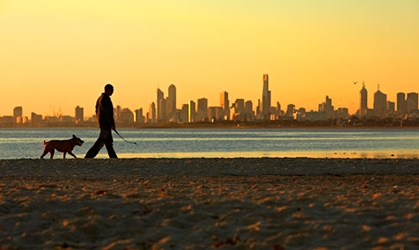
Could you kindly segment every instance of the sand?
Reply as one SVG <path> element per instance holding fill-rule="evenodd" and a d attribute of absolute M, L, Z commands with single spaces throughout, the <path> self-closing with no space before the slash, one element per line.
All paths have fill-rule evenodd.
<path fill-rule="evenodd" d="M 413 249 L 419 247 L 419 159 L 370 159 L 246 158 L 222 159 L 196 158 L 192 159 L 113 159 L 0 160 L 0 249 L 216 249 Z"/>

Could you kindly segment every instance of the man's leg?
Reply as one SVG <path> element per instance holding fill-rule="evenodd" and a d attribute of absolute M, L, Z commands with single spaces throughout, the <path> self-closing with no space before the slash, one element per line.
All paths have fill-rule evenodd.
<path fill-rule="evenodd" d="M 99 137 L 96 141 L 95 143 L 89 150 L 86 154 L 85 158 L 93 158 L 98 154 L 100 150 L 103 146 L 105 143 L 107 139 L 107 137 L 109 133 L 105 130 L 101 130 L 100 133 Z"/>
<path fill-rule="evenodd" d="M 115 151 L 113 147 L 113 139 L 111 131 L 108 132 L 110 133 L 108 133 L 105 145 L 106 148 L 109 156 L 111 158 L 118 158 Z"/>
<path fill-rule="evenodd" d="M 106 143 L 105 146 L 107 150 L 108 154 L 110 158 L 118 158 L 114 149 L 112 143 Z"/>
<path fill-rule="evenodd" d="M 85 156 L 85 158 L 94 158 L 98 153 L 103 146 L 104 144 L 103 139 L 102 139 L 99 137 L 96 141 L 94 145 L 89 149 Z"/>

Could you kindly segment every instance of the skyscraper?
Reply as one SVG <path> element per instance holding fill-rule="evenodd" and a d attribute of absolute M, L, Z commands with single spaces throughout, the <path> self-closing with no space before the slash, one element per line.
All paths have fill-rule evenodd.
<path fill-rule="evenodd" d="M 117 105 L 115 109 L 114 107 L 114 114 L 115 120 L 119 122 L 120 120 L 121 106 L 119 105 Z"/>
<path fill-rule="evenodd" d="M 271 100 L 271 92 L 269 89 L 269 79 L 268 74 L 264 74 L 263 77 L 263 87 L 261 103 L 260 108 L 260 115 L 262 119 L 267 120 L 270 118 Z"/>
<path fill-rule="evenodd" d="M 246 119 L 249 120 L 253 120 L 254 118 L 253 105 L 252 101 L 249 100 L 245 102 L 245 107 Z"/>
<path fill-rule="evenodd" d="M 20 106 L 13 108 L 13 113 L 14 123 L 22 123 L 23 110 L 24 109 Z"/>
<path fill-rule="evenodd" d="M 159 121 L 163 118 L 162 115 L 162 104 L 163 104 L 162 100 L 164 100 L 164 94 L 158 87 L 157 90 L 157 98 L 156 102 L 157 106 L 156 109 L 157 113 L 156 116 L 156 120 Z"/>
<path fill-rule="evenodd" d="M 230 120 L 230 109 L 228 96 L 228 92 L 225 91 L 220 94 L 220 105 L 224 112 L 224 120 Z"/>
<path fill-rule="evenodd" d="M 149 107 L 149 110 L 147 118 L 148 123 L 156 123 L 156 106 L 154 102 L 152 102 Z"/>
<path fill-rule="evenodd" d="M 288 117 L 294 117 L 295 109 L 295 105 L 293 104 L 289 104 L 288 103 L 287 108 L 285 116 Z"/>
<path fill-rule="evenodd" d="M 159 105 L 159 111 L 158 109 L 159 117 L 158 122 L 166 122 L 167 120 L 167 106 L 166 102 L 167 103 L 166 99 L 162 98 L 164 99 L 160 99 L 159 102 L 158 107 Z"/>
<path fill-rule="evenodd" d="M 360 117 L 364 117 L 367 113 L 368 109 L 367 102 L 368 101 L 367 90 L 365 87 L 365 83 L 364 82 L 361 90 L 360 93 L 360 104 L 359 115 Z"/>
<path fill-rule="evenodd" d="M 176 89 L 175 85 L 171 84 L 168 89 L 168 95 L 166 104 L 167 106 L 167 116 L 171 119 L 175 113 L 177 108 L 176 105 Z"/>
<path fill-rule="evenodd" d="M 190 100 L 188 104 L 188 122 L 191 123 L 195 122 L 196 110 L 196 105 L 194 101 Z"/>
<path fill-rule="evenodd" d="M 235 114 L 239 114 L 243 115 L 245 111 L 245 100 L 243 99 L 236 99 L 234 103 L 234 106 Z"/>
<path fill-rule="evenodd" d="M 374 113 L 379 117 L 385 117 L 386 112 L 387 100 L 387 95 L 381 92 L 378 87 L 378 89 L 374 94 Z"/>
<path fill-rule="evenodd" d="M 400 114 L 406 114 L 407 112 L 407 108 L 406 97 L 405 93 L 401 92 L 397 93 L 397 112 Z"/>
<path fill-rule="evenodd" d="M 197 116 L 200 117 L 196 120 L 203 121 L 208 120 L 208 99 L 206 98 L 199 98 L 197 102 Z"/>
<path fill-rule="evenodd" d="M 387 101 L 386 106 L 386 111 L 389 113 L 394 113 L 395 109 L 395 103 L 390 101 Z"/>
<path fill-rule="evenodd" d="M 141 108 L 136 110 L 135 111 L 135 122 L 138 123 L 144 123 L 143 109 Z"/>
<path fill-rule="evenodd" d="M 334 106 L 332 104 L 332 99 L 327 96 L 326 97 L 325 102 L 324 102 L 320 104 L 319 103 L 319 107 L 318 111 L 323 113 L 324 114 L 324 118 L 328 119 L 329 118 L 334 118 Z"/>
<path fill-rule="evenodd" d="M 80 122 L 83 122 L 84 120 L 84 109 L 82 107 L 76 106 L 75 111 L 75 120 L 76 124 Z"/>
<path fill-rule="evenodd" d="M 411 113 L 418 110 L 418 93 L 414 92 L 412 92 L 407 94 L 406 102 L 407 104 L 407 112 L 410 113 Z"/>

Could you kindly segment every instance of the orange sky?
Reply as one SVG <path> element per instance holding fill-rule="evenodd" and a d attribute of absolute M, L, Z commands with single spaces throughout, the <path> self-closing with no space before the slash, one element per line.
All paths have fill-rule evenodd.
<path fill-rule="evenodd" d="M 237 98 L 252 100 L 255 108 L 262 92 L 262 74 L 269 73 L 272 103 L 280 102 L 283 108 L 291 103 L 309 110 L 317 110 L 318 104 L 324 101 L 326 94 L 331 98 L 335 107 L 348 107 L 351 114 L 358 110 L 360 85 L 365 81 L 369 94 L 369 107 L 372 107 L 373 95 L 379 83 L 381 91 L 387 94 L 388 100 L 395 101 L 397 92 L 419 92 L 419 0 L 319 1 L 300 0 L 290 1 L 207 1 L 181 0 L 177 1 L 97 0 L 74 0 L 70 1 L 30 0 L 7 1 L 1 0 L 0 5 L 0 72 L 2 91 L 0 102 L 0 115 L 11 115 L 14 106 L 23 106 L 25 115 L 30 116 L 31 111 L 45 115 L 51 115 L 60 111 L 65 115 L 74 115 L 74 108 L 78 105 L 84 107 L 86 116 L 93 115 L 95 102 L 106 83 L 111 82 L 115 87 L 113 103 L 134 110 L 142 107 L 147 113 L 149 104 L 156 100 L 156 88 L 161 88 L 167 97 L 167 87 L 173 83 L 177 88 L 177 106 L 206 96 L 211 106 L 218 105 L 220 92 L 228 91 L 231 103 Z"/>

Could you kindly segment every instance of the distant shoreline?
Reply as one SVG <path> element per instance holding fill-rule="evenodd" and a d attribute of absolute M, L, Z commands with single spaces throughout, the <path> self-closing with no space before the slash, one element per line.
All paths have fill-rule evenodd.
<path fill-rule="evenodd" d="M 315 126 L 313 125 L 307 126 L 265 125 L 230 125 L 208 124 L 188 124 L 170 125 L 164 124 L 136 126 L 126 126 L 117 124 L 117 128 L 136 129 L 419 129 L 419 125 L 393 126 L 370 126 L 366 125 L 352 126 Z M 1 126 L 0 124 L 0 129 L 42 129 L 65 128 L 78 128 L 95 129 L 99 127 L 95 126 L 32 126 Z"/>

